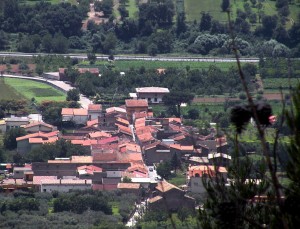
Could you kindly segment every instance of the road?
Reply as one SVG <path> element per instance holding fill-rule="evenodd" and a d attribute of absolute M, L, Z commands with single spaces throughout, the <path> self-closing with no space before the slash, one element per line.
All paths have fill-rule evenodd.
<path fill-rule="evenodd" d="M 184 56 L 180 57 L 160 56 L 150 57 L 152 56 L 143 56 L 123 55 L 116 55 L 114 56 L 115 60 L 133 60 L 154 61 L 176 61 L 197 62 L 236 62 L 236 58 L 216 57 L 188 57 Z M 40 55 L 40 56 L 55 55 L 60 55 L 66 57 L 82 59 L 87 59 L 87 55 L 85 54 L 59 54 L 37 53 L 28 53 L 8 52 L 0 52 L 0 56 L 5 57 L 32 57 Z M 243 62 L 255 63 L 259 62 L 259 58 L 258 58 L 252 57 L 254 58 L 240 58 L 240 61 Z M 108 55 L 96 55 L 98 60 L 106 60 L 108 59 Z"/>
<path fill-rule="evenodd" d="M 47 79 L 39 77 L 30 77 L 18 75 L 11 75 L 5 74 L 2 76 L 12 78 L 17 78 L 31 80 L 42 82 L 49 84 L 53 86 L 66 93 L 71 89 L 75 88 L 71 86 L 62 81 L 54 80 Z M 80 100 L 78 102 L 80 103 L 81 107 L 87 109 L 89 104 L 92 104 L 93 102 L 81 94 L 80 96 Z"/>

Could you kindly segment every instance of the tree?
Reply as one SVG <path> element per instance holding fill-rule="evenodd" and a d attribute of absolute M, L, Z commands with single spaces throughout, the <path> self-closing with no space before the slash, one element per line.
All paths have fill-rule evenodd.
<path fill-rule="evenodd" d="M 95 63 L 97 59 L 97 58 L 94 52 L 89 52 L 87 55 L 88 61 L 89 59 L 90 64 L 95 64 Z"/>
<path fill-rule="evenodd" d="M 157 174 L 162 177 L 162 178 L 167 179 L 171 176 L 171 166 L 169 162 L 167 161 L 165 162 L 163 162 L 158 165 L 156 171 L 157 169 Z"/>
<path fill-rule="evenodd" d="M 178 117 L 181 117 L 181 110 L 180 108 L 182 103 L 186 103 L 188 104 L 193 100 L 194 96 L 193 94 L 187 92 L 181 91 L 171 91 L 171 92 L 163 97 L 163 101 L 165 105 L 170 106 L 175 106 L 177 107 Z"/>
<path fill-rule="evenodd" d="M 199 111 L 196 109 L 190 109 L 188 112 L 188 117 L 191 119 L 198 119 L 199 117 Z"/>
<path fill-rule="evenodd" d="M 212 18 L 210 14 L 208 13 L 203 12 L 201 18 L 199 27 L 200 29 L 200 31 L 209 31 L 211 29 L 212 23 Z"/>
<path fill-rule="evenodd" d="M 17 143 L 16 138 L 26 135 L 26 131 L 22 128 L 13 128 L 9 130 L 4 134 L 4 136 L 3 143 L 5 148 L 11 150 L 12 150 L 17 148 Z"/>
<path fill-rule="evenodd" d="M 133 180 L 129 177 L 125 176 L 124 178 L 123 176 L 122 182 L 125 183 L 131 183 L 132 181 Z"/>
<path fill-rule="evenodd" d="M 78 89 L 74 88 L 75 89 L 71 89 L 67 92 L 67 96 L 66 100 L 69 101 L 79 101 L 80 99 L 80 93 Z"/>
<path fill-rule="evenodd" d="M 184 12 L 179 12 L 181 13 L 178 13 L 176 21 L 176 33 L 178 37 L 181 33 L 182 33 L 186 32 L 187 28 L 185 20 L 186 19 L 185 14 Z"/>
<path fill-rule="evenodd" d="M 181 167 L 181 161 L 177 154 L 175 153 L 174 153 L 171 159 L 170 164 L 173 170 L 174 168 L 176 174 L 177 169 L 180 169 Z"/>
<path fill-rule="evenodd" d="M 0 50 L 4 50 L 6 46 L 8 43 L 8 41 L 7 36 L 3 30 L 0 30 Z"/>
<path fill-rule="evenodd" d="M 228 0 L 222 0 L 221 8 L 223 12 L 225 12 L 229 10 L 230 5 L 230 1 Z"/>

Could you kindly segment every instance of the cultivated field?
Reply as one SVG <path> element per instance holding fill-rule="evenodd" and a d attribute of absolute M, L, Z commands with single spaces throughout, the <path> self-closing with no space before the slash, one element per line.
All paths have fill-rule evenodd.
<path fill-rule="evenodd" d="M 46 100 L 59 101 L 65 101 L 66 97 L 66 95 L 58 90 L 53 88 L 49 85 L 42 83 L 30 80 L 21 79 L 9 78 L 4 78 L 5 86 L 16 92 L 16 94 L 21 94 L 16 98 L 21 98 L 19 97 L 25 98 L 29 100 L 33 97 L 39 103 Z M 2 89 L 0 93 L 2 99 Z"/>
<path fill-rule="evenodd" d="M 2 77 L 0 80 L 0 100 L 17 99 L 15 100 L 20 99 L 21 95 L 22 94 L 17 93 L 17 91 L 12 88 L 9 84 L 8 85 Z"/>
<path fill-rule="evenodd" d="M 169 68 L 185 68 L 188 66 L 192 69 L 208 69 L 211 65 L 216 66 L 222 69 L 222 70 L 226 70 L 233 66 L 236 66 L 236 63 L 216 62 L 218 63 L 206 62 L 192 62 L 180 61 L 176 62 L 168 61 L 145 61 L 139 60 L 141 61 L 131 60 L 127 61 L 123 60 L 118 60 L 113 63 L 113 65 L 117 68 L 122 71 L 126 71 L 130 69 L 131 68 L 138 69 L 142 67 L 143 66 L 147 69 Z M 89 65 L 89 61 L 85 61 L 81 63 L 80 62 L 79 67 L 97 67 L 101 70 L 100 71 L 104 69 L 109 67 L 110 63 L 106 61 L 97 61 L 95 65 Z"/>

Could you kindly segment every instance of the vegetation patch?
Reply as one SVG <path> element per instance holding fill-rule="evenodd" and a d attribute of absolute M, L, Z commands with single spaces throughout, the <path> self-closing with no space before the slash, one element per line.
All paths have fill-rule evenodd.
<path fill-rule="evenodd" d="M 63 93 L 47 84 L 30 80 L 21 79 L 9 78 L 5 78 L 4 82 L 20 93 L 23 96 L 27 99 L 35 98 L 38 103 L 39 103 L 46 100 L 59 101 L 65 101 L 66 97 L 67 96 Z"/>
<path fill-rule="evenodd" d="M 12 99 L 16 99 L 16 100 L 21 98 L 22 96 L 13 88 L 8 84 L 6 82 L 4 79 L 0 79 L 0 98 L 3 100 Z"/>
<path fill-rule="evenodd" d="M 264 88 L 267 89 L 277 89 L 277 90 L 281 88 L 283 89 L 287 89 L 294 86 L 299 84 L 300 79 L 298 78 L 290 78 L 292 79 L 284 78 L 268 78 L 263 80 Z"/>

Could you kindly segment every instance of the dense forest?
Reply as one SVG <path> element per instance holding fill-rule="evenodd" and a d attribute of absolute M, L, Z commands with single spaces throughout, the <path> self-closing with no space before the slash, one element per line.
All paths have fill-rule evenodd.
<path fill-rule="evenodd" d="M 178 1 L 164 0 L 139 3 L 137 7 L 138 11 L 136 17 L 129 17 L 128 9 L 125 7 L 128 1 L 120 1 L 117 12 L 119 16 L 115 15 L 113 0 L 107 0 L 100 2 L 96 1 L 94 5 L 95 12 L 102 12 L 107 20 L 103 23 L 88 22 L 86 28 L 82 29 L 83 20 L 87 18 L 91 0 L 77 0 L 78 4 L 63 3 L 53 4 L 47 1 L 38 1 L 34 4 L 27 4 L 18 0 L 6 0 L 2 2 L 0 14 L 0 50 L 28 52 L 64 53 L 71 52 L 90 52 L 110 54 L 146 54 L 153 55 L 169 53 L 212 55 L 225 55 L 231 53 L 231 45 L 227 23 L 215 19 L 207 12 L 199 13 L 199 19 L 192 22 L 186 20 L 185 12 L 178 7 Z M 295 3 L 284 0 L 276 0 L 276 15 L 267 15 L 262 8 L 263 1 L 244 1 L 242 11 L 239 7 L 236 11 L 231 13 L 235 15 L 232 21 L 237 44 L 242 56 L 270 56 L 274 57 L 283 56 L 298 57 L 300 53 L 299 39 L 300 35 L 300 18 L 294 18 L 292 26 L 287 24 L 291 7 L 299 7 Z M 226 4 L 222 10 L 227 11 Z"/>

